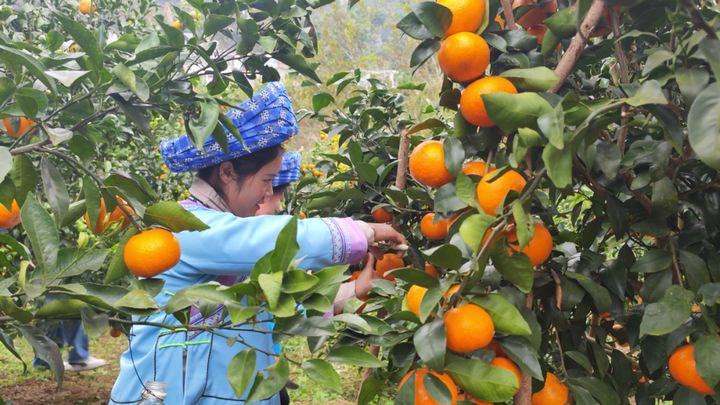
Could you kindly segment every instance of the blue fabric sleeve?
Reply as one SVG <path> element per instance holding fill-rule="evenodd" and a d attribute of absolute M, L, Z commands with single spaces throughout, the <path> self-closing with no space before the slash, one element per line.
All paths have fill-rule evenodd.
<path fill-rule="evenodd" d="M 181 246 L 181 262 L 198 272 L 216 275 L 237 275 L 248 274 L 258 260 L 274 248 L 278 235 L 292 217 L 288 216 L 271 215 L 243 218 L 227 213 L 206 209 L 191 209 L 192 213 L 209 226 L 208 230 L 197 232 L 181 232 L 176 234 Z M 340 221 L 329 219 L 312 218 L 298 221 L 297 238 L 300 249 L 297 257 L 303 259 L 299 267 L 306 269 L 317 269 L 346 262 L 349 249 Z M 185 266 L 179 266 L 175 268 L 182 272 Z"/>

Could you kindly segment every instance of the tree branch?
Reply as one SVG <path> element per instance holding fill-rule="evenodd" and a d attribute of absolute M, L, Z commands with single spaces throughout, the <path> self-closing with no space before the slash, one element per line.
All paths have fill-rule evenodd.
<path fill-rule="evenodd" d="M 682 3 L 688 11 L 692 20 L 694 25 L 699 29 L 704 30 L 710 38 L 714 39 L 718 39 L 718 36 L 714 29 L 705 21 L 700 12 L 695 5 L 691 0 L 681 0 Z"/>
<path fill-rule="evenodd" d="M 555 93 L 560 89 L 581 56 L 590 33 L 595 29 L 599 22 L 605 6 L 604 0 L 594 0 L 583 21 L 580 27 L 580 31 L 576 34 L 567 50 L 563 55 L 555 70 L 559 77 L 558 82 L 548 92 Z"/>
<path fill-rule="evenodd" d="M 620 84 L 628 83 L 630 79 L 629 70 L 629 65 L 627 56 L 620 40 L 621 35 L 620 28 L 620 8 L 614 7 L 611 13 L 610 23 L 614 38 L 614 51 L 617 62 Z M 619 132 L 617 140 L 617 144 L 621 158 L 623 156 L 628 132 L 628 124 L 630 117 L 628 104 L 621 107 L 621 120 Z"/>
<path fill-rule="evenodd" d="M 511 0 L 500 0 L 501 5 L 503 9 L 503 13 L 506 21 L 506 25 L 509 29 L 513 30 L 517 27 L 512 10 Z"/>

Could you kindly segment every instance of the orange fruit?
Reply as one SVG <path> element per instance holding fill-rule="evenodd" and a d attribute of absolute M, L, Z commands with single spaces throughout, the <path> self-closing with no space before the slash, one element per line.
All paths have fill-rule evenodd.
<path fill-rule="evenodd" d="M 446 373 L 441 374 L 426 368 L 421 368 L 416 370 L 412 370 L 405 375 L 400 382 L 398 388 L 398 392 L 414 372 L 415 376 L 415 405 L 438 405 L 441 403 L 434 400 L 425 387 L 424 380 L 425 375 L 429 372 L 443 382 L 451 394 L 451 405 L 455 405 L 457 402 L 457 394 L 458 388 L 450 376 Z"/>
<path fill-rule="evenodd" d="M 357 280 L 361 273 L 361 271 L 353 271 L 350 276 L 350 280 L 352 281 Z"/>
<path fill-rule="evenodd" d="M 536 37 L 538 44 L 542 44 L 544 37 L 545 34 L 547 30 L 548 29 L 546 25 L 542 24 L 538 24 L 538 25 L 531 26 L 526 29 L 528 34 L 532 35 L 532 36 Z"/>
<path fill-rule="evenodd" d="M 487 163 L 483 160 L 476 160 L 474 161 L 467 162 L 463 164 L 462 171 L 465 175 L 473 175 L 481 177 L 485 175 Z M 489 171 L 495 168 L 492 164 L 488 170 Z"/>
<path fill-rule="evenodd" d="M 406 296 L 408 309 L 412 312 L 419 318 L 420 316 L 420 307 L 422 300 L 424 296 L 428 289 L 417 285 L 412 285 L 408 291 Z"/>
<path fill-rule="evenodd" d="M 452 181 L 453 177 L 447 169 L 445 165 L 444 157 L 443 142 L 436 140 L 426 140 L 414 148 L 409 157 L 409 170 L 411 175 L 419 182 L 423 184 L 434 188 L 438 188 Z"/>
<path fill-rule="evenodd" d="M 430 275 L 435 278 L 439 278 L 440 274 L 436 267 L 432 264 L 428 262 L 426 262 L 424 270 L 424 272 Z"/>
<path fill-rule="evenodd" d="M 169 24 L 173 27 L 179 30 L 183 30 L 184 28 L 184 26 L 182 22 L 177 19 L 175 19 Z"/>
<path fill-rule="evenodd" d="M 111 328 L 110 331 L 110 333 L 111 337 L 116 338 L 121 336 L 122 334 L 123 333 L 119 330 L 115 328 Z"/>
<path fill-rule="evenodd" d="M 689 344 L 677 348 L 671 355 L 668 362 L 670 374 L 676 382 L 690 389 L 705 395 L 714 395 L 715 391 L 704 381 L 697 370 L 694 354 L 694 344 Z"/>
<path fill-rule="evenodd" d="M 141 277 L 153 277 L 173 267 L 179 262 L 181 254 L 180 245 L 178 241 L 172 233 L 164 229 L 156 228 L 152 228 L 144 231 L 131 237 L 126 243 L 123 254 L 124 261 L 129 270 L 134 274 Z"/>
<path fill-rule="evenodd" d="M 691 309 L 691 310 L 693 310 L 691 311 L 696 313 L 701 312 L 701 307 L 698 305 L 693 305 Z"/>
<path fill-rule="evenodd" d="M 510 360 L 504 357 L 496 357 L 491 361 L 490 366 L 497 367 L 505 369 L 513 373 L 517 379 L 518 385 L 518 389 L 516 390 L 516 394 L 519 390 L 522 380 L 520 371 L 517 365 Z"/>
<path fill-rule="evenodd" d="M 472 80 L 482 76 L 490 62 L 490 48 L 484 39 L 480 36 L 472 32 L 459 32 L 448 37 L 442 41 L 441 46 L 437 54 L 438 63 L 442 72 L 452 80 L 458 82 L 464 82 Z"/>
<path fill-rule="evenodd" d="M 497 169 L 489 172 L 478 184 L 476 188 L 476 194 L 479 205 L 485 213 L 492 215 L 496 215 L 496 211 L 504 201 L 510 191 L 521 192 L 526 184 L 526 180 L 517 172 L 513 170 L 509 170 L 499 176 L 495 176 Z"/>
<path fill-rule="evenodd" d="M 531 6 L 531 8 L 523 14 L 520 18 L 516 19 L 517 24 L 525 28 L 540 24 L 553 13 L 557 10 L 558 6 L 556 0 L 546 2 L 541 6 L 537 4 L 534 0 L 518 0 L 513 3 L 512 8 L 514 10 L 522 6 Z"/>
<path fill-rule="evenodd" d="M 514 230 L 509 233 L 507 239 L 511 249 L 517 251 L 521 251 L 527 255 L 534 266 L 538 266 L 545 262 L 549 258 L 552 251 L 553 245 L 552 237 L 548 229 L 541 223 L 534 223 L 534 233 L 532 238 L 524 248 L 520 249 L 517 243 L 517 236 Z M 508 253 L 512 253 L 510 249 Z"/>
<path fill-rule="evenodd" d="M 96 11 L 96 7 L 95 3 L 91 0 L 80 0 L 79 3 L 79 9 L 80 13 L 85 14 L 85 15 L 93 13 Z"/>
<path fill-rule="evenodd" d="M 9 117 L 2 120 L 5 128 L 5 131 L 9 137 L 18 138 L 24 135 L 29 129 L 35 125 L 35 122 L 31 119 L 24 117 Z"/>
<path fill-rule="evenodd" d="M 474 32 L 478 30 L 483 21 L 485 13 L 485 1 L 475 0 L 438 0 L 438 4 L 445 6 L 452 12 L 452 21 L 445 34 L 447 36 L 460 32 Z"/>
<path fill-rule="evenodd" d="M 460 289 L 461 285 L 459 284 L 454 284 L 446 291 L 444 295 L 444 299 L 447 301 L 448 300 Z"/>
<path fill-rule="evenodd" d="M 372 212 L 372 216 L 374 220 L 379 223 L 391 222 L 393 219 L 393 215 L 391 211 L 384 207 L 376 207 Z"/>
<path fill-rule="evenodd" d="M 106 205 L 103 198 L 101 199 L 100 210 L 95 226 L 95 229 L 92 229 L 88 212 L 86 212 L 84 216 L 85 222 L 88 228 L 98 235 L 102 233 L 112 224 L 116 222 L 122 221 L 121 229 L 125 229 L 130 225 L 131 221 L 119 206 L 121 204 L 131 215 L 135 211 L 128 205 L 126 201 L 119 197 L 116 197 L 119 205 L 115 207 L 115 208 L 110 215 L 107 214 Z"/>
<path fill-rule="evenodd" d="M 301 219 L 305 219 L 307 218 L 307 214 L 304 211 L 300 211 L 299 215 L 298 213 L 298 218 Z"/>
<path fill-rule="evenodd" d="M 398 254 L 394 253 L 385 253 L 381 259 L 376 262 L 375 267 L 376 272 L 378 276 L 390 281 L 394 281 L 396 279 L 391 275 L 385 275 L 386 272 L 396 269 L 405 267 L 404 260 Z"/>
<path fill-rule="evenodd" d="M 435 213 L 428 213 L 423 216 L 420 222 L 420 229 L 422 234 L 427 238 L 431 240 L 440 240 L 444 239 L 447 235 L 449 223 L 449 219 L 441 219 L 435 222 Z"/>
<path fill-rule="evenodd" d="M 648 379 L 644 376 L 640 376 L 638 380 L 638 381 L 640 384 L 644 384 L 644 383 L 648 382 Z"/>
<path fill-rule="evenodd" d="M 544 387 L 539 391 L 533 394 L 531 400 L 531 405 L 562 405 L 571 403 L 569 396 L 569 390 L 567 386 L 559 381 L 553 373 L 549 372 L 546 375 Z"/>
<path fill-rule="evenodd" d="M 70 46 L 67 48 L 68 52 L 74 53 L 79 51 L 79 46 L 76 42 L 72 42 Z"/>
<path fill-rule="evenodd" d="M 494 20 L 499 26 L 501 30 L 504 30 L 505 28 L 505 24 L 500 15 L 496 15 L 494 19 Z"/>
<path fill-rule="evenodd" d="M 483 101 L 481 96 L 485 94 L 502 93 L 507 93 L 516 94 L 517 90 L 513 84 L 508 80 L 504 78 L 496 76 L 489 76 L 477 80 L 466 87 L 462 93 L 460 101 L 460 110 L 465 120 L 474 125 L 482 127 L 491 127 L 495 125 L 488 115 Z"/>
<path fill-rule="evenodd" d="M 474 351 L 486 347 L 492 339 L 494 334 L 494 324 L 488 313 L 482 308 L 474 304 L 464 304 L 446 312 L 444 316 L 444 320 L 446 331 L 447 347 L 451 350 L 460 353 L 464 353 Z"/>
<path fill-rule="evenodd" d="M 20 209 L 16 200 L 12 199 L 10 210 L 4 204 L 0 203 L 0 229 L 10 229 L 16 226 L 21 222 L 20 213 Z"/>

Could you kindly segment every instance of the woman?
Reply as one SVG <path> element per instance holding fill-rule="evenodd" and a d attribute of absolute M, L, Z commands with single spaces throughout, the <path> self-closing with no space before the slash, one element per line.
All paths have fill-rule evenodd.
<path fill-rule="evenodd" d="M 196 149 L 187 134 L 161 143 L 161 152 L 168 167 L 175 172 L 198 171 L 198 178 L 189 189 L 191 196 L 181 204 L 209 226 L 208 230 L 197 232 L 181 232 L 176 235 L 181 245 L 182 257 L 176 266 L 158 276 L 165 281 L 164 288 L 155 298 L 159 305 L 165 305 L 176 292 L 193 285 L 214 281 L 230 284 L 249 274 L 256 262 L 274 247 L 277 236 L 291 218 L 287 216 L 254 216 L 263 200 L 272 194 L 272 181 L 280 169 L 282 150 L 281 143 L 297 132 L 297 123 L 284 87 L 279 83 L 271 83 L 253 97 L 228 113 L 242 136 L 242 142 L 228 135 L 227 154 L 212 137 L 207 140 L 202 151 Z M 166 404 L 211 404 L 242 403 L 248 392 L 237 398 L 227 380 L 227 366 L 234 355 L 250 347 L 257 348 L 256 371 L 260 371 L 274 362 L 272 338 L 269 333 L 222 330 L 225 336 L 234 338 L 228 346 L 228 340 L 206 332 L 161 329 L 153 326 L 134 325 L 129 336 L 129 348 L 121 357 L 120 374 L 112 391 L 110 403 L 134 403 L 140 399 L 147 381 L 161 381 L 167 384 Z M 298 221 L 297 238 L 301 268 L 317 269 L 336 264 L 350 264 L 359 262 L 374 241 L 405 243 L 405 238 L 387 225 L 365 223 L 347 218 L 314 218 Z M 224 310 L 220 308 L 206 319 L 195 310 L 191 315 L 190 324 L 215 324 L 223 321 Z M 168 324 L 181 324 L 172 315 L 160 312 L 141 320 Z M 259 403 L 271 405 L 279 404 L 278 395 Z"/>

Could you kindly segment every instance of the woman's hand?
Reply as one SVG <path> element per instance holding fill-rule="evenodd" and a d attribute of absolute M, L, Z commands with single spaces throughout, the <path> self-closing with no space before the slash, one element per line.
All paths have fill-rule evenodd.
<path fill-rule="evenodd" d="M 377 223 L 368 223 L 374 233 L 374 239 L 371 243 L 370 250 L 373 255 L 377 258 L 381 258 L 385 252 L 381 248 L 372 246 L 372 242 L 389 242 L 390 245 L 407 245 L 407 239 L 390 225 Z"/>
<path fill-rule="evenodd" d="M 372 254 L 367 254 L 365 259 L 366 263 L 355 282 L 355 296 L 359 299 L 363 300 L 367 299 L 369 291 L 372 289 L 372 280 L 379 278 L 374 268 L 375 259 Z"/>

